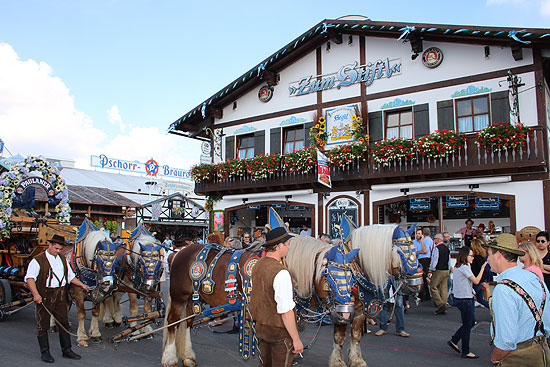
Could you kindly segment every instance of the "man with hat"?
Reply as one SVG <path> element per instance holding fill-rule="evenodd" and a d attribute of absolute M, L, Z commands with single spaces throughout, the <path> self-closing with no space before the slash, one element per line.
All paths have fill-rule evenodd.
<path fill-rule="evenodd" d="M 260 366 L 269 366 L 276 367 L 280 366 L 291 367 L 293 360 L 293 354 L 301 353 L 304 348 L 298 333 L 294 312 L 295 304 L 293 300 L 293 288 L 290 274 L 285 266 L 281 264 L 281 259 L 287 254 L 292 236 L 288 233 L 284 227 L 279 227 L 267 232 L 265 245 L 266 255 L 255 264 L 252 273 L 252 280 L 253 286 L 251 294 L 250 309 L 253 318 L 256 322 L 255 330 L 259 343 Z"/>
<path fill-rule="evenodd" d="M 60 252 L 65 244 L 64 238 L 55 234 L 52 239 L 48 240 L 48 248 L 42 253 L 36 256 L 29 264 L 25 278 L 36 305 L 36 311 L 38 338 L 42 361 L 49 363 L 55 362 L 49 351 L 48 331 L 50 323 L 50 313 L 53 315 L 58 325 L 61 348 L 63 357 L 71 359 L 78 359 L 82 358 L 71 350 L 71 342 L 69 333 L 68 312 L 70 301 L 67 286 L 70 282 L 88 292 L 88 286 L 82 283 L 75 275 L 64 256 Z"/>
<path fill-rule="evenodd" d="M 550 335 L 550 311 L 548 306 L 549 298 L 548 290 L 535 274 L 518 266 L 517 258 L 525 253 L 518 248 L 516 237 L 511 234 L 501 234 L 496 240 L 487 244 L 488 250 L 488 258 L 492 271 L 499 273 L 498 282 L 494 289 L 491 303 L 492 323 L 491 332 L 494 347 L 491 357 L 492 362 L 499 366 L 550 366 L 550 352 L 545 336 Z"/>

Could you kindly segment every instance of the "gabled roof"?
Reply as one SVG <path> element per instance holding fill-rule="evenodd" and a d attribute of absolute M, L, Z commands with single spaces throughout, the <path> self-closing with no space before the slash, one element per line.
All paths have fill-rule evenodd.
<path fill-rule="evenodd" d="M 83 186 L 67 185 L 70 203 L 86 204 L 103 205 L 125 207 L 139 207 L 141 205 L 107 188 L 103 188 Z M 35 200 L 42 201 L 47 201 L 48 199 L 44 190 L 35 190 Z"/>
<path fill-rule="evenodd" d="M 421 38 L 421 39 L 447 42 L 458 41 L 465 43 L 475 43 L 491 45 L 513 46 L 531 48 L 550 47 L 550 28 L 510 28 L 475 26 L 450 25 L 373 21 L 367 18 L 363 20 L 352 20 L 345 17 L 337 20 L 324 20 L 313 27 L 237 78 L 232 82 L 172 123 L 167 130 L 171 133 L 185 132 L 188 137 L 205 137 L 204 128 L 210 125 L 211 117 L 221 116 L 221 108 L 230 103 L 242 94 L 261 83 L 270 82 L 277 71 L 328 40 L 332 39 L 341 42 L 341 34 L 387 37 L 404 41 Z"/>
<path fill-rule="evenodd" d="M 163 203 L 167 200 L 173 199 L 174 198 L 178 198 L 183 200 L 189 202 L 195 206 L 201 208 L 203 208 L 203 206 L 199 204 L 195 201 L 191 199 L 179 192 L 176 192 L 176 193 L 166 196 L 160 198 L 142 205 L 144 207 L 150 207 L 155 204 L 158 203 Z"/>

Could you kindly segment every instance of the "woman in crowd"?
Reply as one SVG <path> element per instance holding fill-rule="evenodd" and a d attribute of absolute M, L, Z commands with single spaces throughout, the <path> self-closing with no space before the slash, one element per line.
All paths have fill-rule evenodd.
<path fill-rule="evenodd" d="M 473 219 L 468 218 L 465 222 L 466 226 L 460 229 L 457 233 L 461 234 L 464 241 L 464 245 L 470 247 L 471 243 L 471 242 L 478 234 L 477 230 L 472 227 L 474 223 Z"/>
<path fill-rule="evenodd" d="M 462 326 L 456 332 L 448 342 L 448 344 L 452 349 L 461 354 L 462 358 L 470 358 L 474 359 L 480 357 L 470 352 L 469 345 L 471 329 L 473 326 L 475 315 L 473 284 L 479 284 L 484 270 L 487 263 L 484 263 L 480 272 L 476 276 L 472 273 L 471 264 L 474 258 L 473 252 L 468 246 L 460 248 L 456 264 L 453 273 L 453 291 L 457 308 L 461 311 Z M 460 339 L 462 342 L 462 351 L 457 344 Z"/>
<path fill-rule="evenodd" d="M 539 277 L 541 281 L 544 281 L 543 272 L 543 265 L 542 260 L 536 247 L 532 242 L 527 241 L 520 244 L 519 246 L 521 250 L 525 251 L 525 255 L 519 257 L 519 260 L 524 264 L 524 269 L 530 271 L 534 273 Z"/>
<path fill-rule="evenodd" d="M 234 240 L 232 237 L 228 236 L 229 237 L 226 237 L 224 241 L 224 245 L 222 245 L 226 248 L 232 248 L 232 244 Z"/>
<path fill-rule="evenodd" d="M 474 257 L 473 261 L 471 264 L 471 270 L 473 274 L 479 274 L 484 264 L 487 260 L 487 251 L 483 246 L 486 242 L 482 239 L 474 239 L 471 243 L 471 249 L 473 253 Z M 489 288 L 486 282 L 490 280 L 482 276 L 480 283 L 473 285 L 477 302 L 484 306 L 484 307 L 489 308 L 488 302 L 484 297 L 484 289 L 489 289 Z"/>

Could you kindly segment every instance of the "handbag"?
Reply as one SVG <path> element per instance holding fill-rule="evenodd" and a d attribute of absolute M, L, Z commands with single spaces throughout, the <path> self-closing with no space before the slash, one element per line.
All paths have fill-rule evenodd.
<path fill-rule="evenodd" d="M 447 303 L 451 306 L 455 307 L 457 302 L 452 291 L 451 289 L 451 291 L 448 295 Z"/>

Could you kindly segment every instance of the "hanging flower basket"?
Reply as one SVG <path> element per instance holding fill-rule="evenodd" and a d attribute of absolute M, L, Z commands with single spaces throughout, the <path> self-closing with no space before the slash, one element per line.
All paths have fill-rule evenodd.
<path fill-rule="evenodd" d="M 460 149 L 464 146 L 466 138 L 465 139 L 465 134 L 456 132 L 452 130 L 439 130 L 419 138 L 416 142 L 416 148 L 420 156 L 423 156 L 429 158 L 442 158 L 453 155 L 457 155 Z"/>
<path fill-rule="evenodd" d="M 214 176 L 216 173 L 216 165 L 204 164 L 202 165 L 197 165 L 192 167 L 191 172 L 191 176 L 194 181 L 198 183 L 204 181 L 208 181 L 214 178 Z"/>
<path fill-rule="evenodd" d="M 296 151 L 287 154 L 282 157 L 283 161 L 283 167 L 284 171 L 292 173 L 307 173 L 312 171 L 317 163 L 317 155 L 315 147 L 308 147 L 303 149 Z"/>
<path fill-rule="evenodd" d="M 496 152 L 508 150 L 514 150 L 519 151 L 520 149 L 525 152 L 527 149 L 527 136 L 533 136 L 533 129 L 520 123 L 513 125 L 506 123 L 497 123 L 487 127 L 478 132 L 477 137 L 477 142 L 478 146 L 488 152 L 494 151 Z"/>
<path fill-rule="evenodd" d="M 216 173 L 218 178 L 222 179 L 226 179 L 230 177 L 239 176 L 243 176 L 246 171 L 246 167 L 245 160 L 239 159 L 233 159 L 220 163 L 216 165 Z"/>
<path fill-rule="evenodd" d="M 407 161 L 411 161 L 416 159 L 416 145 L 412 140 L 397 138 L 377 142 L 374 146 L 372 152 L 372 156 L 373 162 L 387 166 L 392 161 L 399 159 Z"/>

